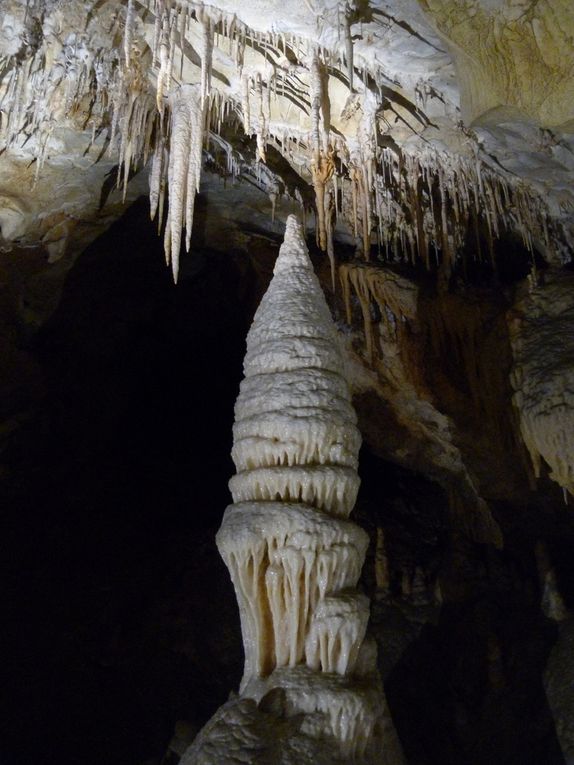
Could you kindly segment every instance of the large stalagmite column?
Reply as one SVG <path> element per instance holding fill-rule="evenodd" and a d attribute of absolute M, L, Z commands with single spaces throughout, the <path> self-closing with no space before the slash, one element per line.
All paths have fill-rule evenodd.
<path fill-rule="evenodd" d="M 290 215 L 270 286 L 261 303 L 248 336 L 243 380 L 235 411 L 233 458 L 238 473 L 229 481 L 234 503 L 227 509 L 216 542 L 230 572 L 239 604 L 245 656 L 244 674 L 239 697 L 227 703 L 205 727 L 184 758 L 185 765 L 230 762 L 309 763 L 402 763 L 402 758 L 376 670 L 374 645 L 365 638 L 369 612 L 367 598 L 355 590 L 368 544 L 367 534 L 347 518 L 354 505 L 359 484 L 357 462 L 360 440 L 332 319 L 310 261 L 298 220 Z"/>

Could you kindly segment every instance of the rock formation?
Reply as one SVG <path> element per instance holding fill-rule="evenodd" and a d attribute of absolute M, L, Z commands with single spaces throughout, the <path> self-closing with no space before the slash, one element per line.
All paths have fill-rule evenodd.
<path fill-rule="evenodd" d="M 402 762 L 377 675 L 372 645 L 365 637 L 369 613 L 367 597 L 355 591 L 369 537 L 347 518 L 354 505 L 358 489 L 357 460 L 360 441 L 333 322 L 311 264 L 299 222 L 291 215 L 275 266 L 273 280 L 259 307 L 248 336 L 243 380 L 235 411 L 233 458 L 238 472 L 229 482 L 234 502 L 226 511 L 216 542 L 232 577 L 240 610 L 245 659 L 240 701 L 230 702 L 208 724 L 184 759 L 184 763 L 231 762 L 233 757 L 246 757 L 247 730 L 258 725 L 265 729 L 272 725 L 285 737 L 269 761 L 307 763 L 323 762 L 320 752 L 328 744 L 330 762 Z M 267 748 L 276 734 L 268 732 Z"/>
<path fill-rule="evenodd" d="M 514 366 L 511 379 L 515 390 L 514 403 L 519 413 L 521 430 L 532 461 L 536 477 L 540 476 L 543 461 L 551 469 L 550 477 L 560 485 L 566 493 L 574 494 L 574 409 L 574 299 L 573 295 L 574 281 L 571 274 L 550 273 L 541 277 L 544 283 L 538 283 L 532 279 L 524 285 L 519 299 L 513 309 L 511 319 L 511 336 L 514 359 Z"/>
<path fill-rule="evenodd" d="M 102 0 L 95 10 L 88 0 L 6 0 L 0 35 L 1 168 L 5 179 L 32 164 L 32 178 L 59 174 L 55 187 L 67 187 L 61 165 L 69 161 L 80 178 L 90 169 L 91 184 L 103 191 L 110 171 L 126 196 L 131 178 L 146 166 L 150 170 L 152 211 L 163 225 L 163 197 L 169 188 L 165 251 L 177 279 L 181 229 L 186 228 L 186 245 L 189 250 L 195 188 L 199 185 L 202 146 L 225 172 L 249 176 L 274 199 L 284 194 L 303 203 L 313 185 L 318 243 L 333 258 L 332 236 L 335 228 L 350 230 L 367 261 L 373 249 L 400 250 L 403 257 L 429 264 L 438 249 L 448 273 L 468 234 L 482 232 L 489 248 L 504 231 L 519 233 L 529 250 L 537 246 L 558 263 L 569 258 L 568 240 L 572 225 L 570 101 L 572 12 L 567 2 L 552 0 L 521 17 L 516 4 L 430 2 L 382 3 L 258 3 L 253 7 L 230 0 L 211 5 L 189 0 Z M 93 221 L 101 216 L 88 194 L 81 200 L 61 199 L 59 192 L 40 215 L 24 215 L 35 206 L 25 199 L 0 204 L 5 238 L 45 245 L 54 260 L 73 246 L 80 210 Z M 284 167 L 262 169 L 270 150 L 282 155 Z M 255 139 L 251 157 L 240 145 L 243 135 Z M 468 54 L 478 38 L 479 57 Z M 298 175 L 297 189 L 287 178 Z"/>

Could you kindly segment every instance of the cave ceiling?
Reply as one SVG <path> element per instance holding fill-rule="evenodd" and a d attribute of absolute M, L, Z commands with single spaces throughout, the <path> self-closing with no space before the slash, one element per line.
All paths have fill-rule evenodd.
<path fill-rule="evenodd" d="M 284 198 L 315 213 L 318 244 L 333 260 L 336 238 L 352 239 L 366 260 L 375 247 L 401 251 L 406 258 L 428 260 L 438 250 L 447 264 L 453 262 L 471 230 L 480 230 L 489 247 L 504 231 L 516 235 L 550 262 L 563 263 L 571 259 L 574 151 L 574 10 L 568 0 L 387 0 L 344 2 L 330 0 L 262 0 L 246 3 L 224 0 L 217 5 L 171 0 L 3 0 L 0 16 L 0 218 L 3 252 L 41 247 L 50 263 L 73 257 L 121 212 L 122 204 L 150 190 L 152 211 L 164 229 L 166 255 L 177 278 L 180 241 L 189 248 L 195 190 L 200 188 L 202 165 L 258 186 L 269 198 L 270 216 Z"/>

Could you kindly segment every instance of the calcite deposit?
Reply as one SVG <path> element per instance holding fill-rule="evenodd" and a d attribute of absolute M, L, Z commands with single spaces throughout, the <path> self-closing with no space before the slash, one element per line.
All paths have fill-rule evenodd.
<path fill-rule="evenodd" d="M 4 4 L 0 48 L 1 161 L 33 163 L 35 179 L 59 166 L 60 158 L 90 156 L 95 166 L 107 158 L 125 195 L 131 177 L 145 166 L 151 174 L 151 207 L 160 227 L 165 223 L 165 253 L 177 280 L 181 231 L 190 250 L 194 197 L 199 187 L 203 151 L 234 176 L 249 175 L 270 197 L 273 212 L 283 193 L 304 204 L 309 185 L 313 187 L 317 243 L 334 264 L 334 231 L 346 228 L 367 260 L 376 252 L 401 251 L 401 257 L 430 263 L 438 250 L 448 273 L 468 234 L 482 231 L 488 247 L 505 232 L 518 232 L 529 249 L 540 247 L 557 262 L 569 259 L 568 239 L 572 225 L 570 102 L 572 13 L 567 2 L 547 2 L 521 14 L 515 3 L 448 3 L 444 2 L 406 3 L 274 3 L 239 4 L 230 0 L 215 5 L 179 0 L 103 0 L 95 10 L 85 0 L 9 0 Z M 300 178 L 296 189 L 280 171 L 263 169 L 270 149 L 278 152 Z M 34 217 L 23 232 L 28 241 L 44 241 Z M 239 147 L 242 135 L 254 138 L 255 153 L 247 157 Z M 540 156 L 552 158 L 544 175 L 539 172 Z M 8 203 L 0 217 L 14 218 Z M 169 189 L 169 205 L 162 204 Z M 9 238 L 14 225 L 5 226 Z"/>
<path fill-rule="evenodd" d="M 511 379 L 515 392 L 513 400 L 519 414 L 521 431 L 530 455 L 536 477 L 540 476 L 543 466 L 550 471 L 550 477 L 562 487 L 565 493 L 574 494 L 574 280 L 571 274 L 550 273 L 537 282 L 532 281 L 524 286 L 521 298 L 514 307 L 511 317 L 511 335 L 514 359 L 514 366 Z"/>
<path fill-rule="evenodd" d="M 284 727 L 299 720 L 272 760 L 286 762 L 291 746 L 298 745 L 298 763 L 315 763 L 318 747 L 329 742 L 331 762 L 402 762 L 369 646 L 365 639 L 369 614 L 368 599 L 356 590 L 368 542 L 367 534 L 347 519 L 358 490 L 357 461 L 360 439 L 345 377 L 335 328 L 309 258 L 299 222 L 291 215 L 268 291 L 263 298 L 248 336 L 243 381 L 236 405 L 233 455 L 238 473 L 229 481 L 234 503 L 227 509 L 216 542 L 229 569 L 238 599 L 245 655 L 241 700 L 224 709 L 208 724 L 184 759 L 187 764 L 207 762 L 207 753 L 221 763 L 248 756 L 240 737 L 252 725 Z M 269 696 L 282 699 L 269 721 L 262 712 Z M 245 706 L 246 699 L 252 699 L 260 705 Z"/>

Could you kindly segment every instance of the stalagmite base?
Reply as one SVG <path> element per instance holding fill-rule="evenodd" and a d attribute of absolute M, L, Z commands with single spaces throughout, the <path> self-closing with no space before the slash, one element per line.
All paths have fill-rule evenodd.
<path fill-rule="evenodd" d="M 359 482 L 356 470 L 360 439 L 338 348 L 336 330 L 310 262 L 298 221 L 291 215 L 270 286 L 261 303 L 248 336 L 243 380 L 235 411 L 233 456 L 238 472 L 230 482 L 234 503 L 227 509 L 216 542 L 228 568 L 238 597 L 246 663 L 239 698 L 229 701 L 205 727 L 182 760 L 185 765 L 242 762 L 273 763 L 371 763 L 399 765 L 403 760 L 376 668 L 376 649 L 366 636 L 369 602 L 356 589 L 368 542 L 367 534 L 347 519 L 355 501 Z"/>

